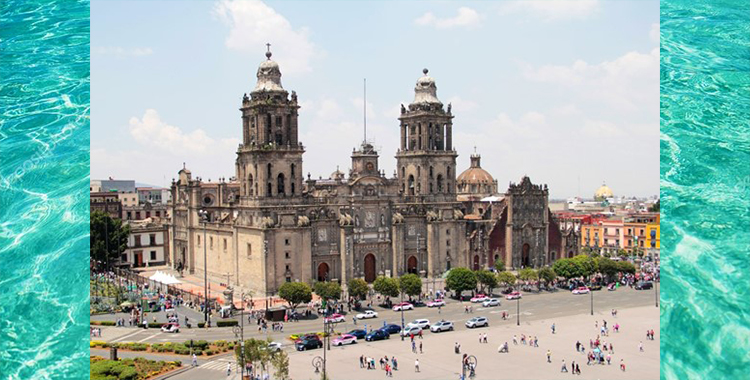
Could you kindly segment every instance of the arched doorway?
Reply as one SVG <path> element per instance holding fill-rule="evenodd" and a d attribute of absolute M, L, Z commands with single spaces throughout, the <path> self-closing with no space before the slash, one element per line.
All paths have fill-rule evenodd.
<path fill-rule="evenodd" d="M 521 266 L 525 268 L 530 266 L 530 248 L 529 244 L 524 244 L 522 248 L 522 255 Z"/>
<path fill-rule="evenodd" d="M 473 270 L 479 270 L 479 256 L 477 255 L 474 256 L 473 265 Z"/>
<path fill-rule="evenodd" d="M 573 250 L 571 250 L 568 252 L 568 256 L 566 257 L 570 258 L 574 257 L 574 253 Z"/>
<path fill-rule="evenodd" d="M 548 264 L 549 262 L 549 264 L 553 263 L 556 259 L 557 254 L 556 253 L 555 251 L 551 251 L 549 254 Z"/>
<path fill-rule="evenodd" d="M 369 283 L 373 282 L 376 277 L 376 260 L 374 254 L 367 254 L 364 259 L 364 263 L 365 281 Z"/>
<path fill-rule="evenodd" d="M 318 273 L 317 280 L 323 282 L 321 281 L 326 281 L 328 278 L 329 268 L 328 264 L 324 262 L 324 263 L 319 264 L 318 269 Z"/>
<path fill-rule="evenodd" d="M 418 263 L 417 258 L 414 256 L 410 256 L 407 261 L 407 272 L 412 274 L 416 274 L 417 273 L 417 269 Z"/>

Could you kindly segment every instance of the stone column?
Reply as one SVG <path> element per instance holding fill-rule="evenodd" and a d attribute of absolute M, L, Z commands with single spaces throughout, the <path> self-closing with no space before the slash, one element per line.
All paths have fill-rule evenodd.
<path fill-rule="evenodd" d="M 427 223 L 426 233 L 427 235 L 426 243 L 427 255 L 427 278 L 432 278 L 434 274 L 434 265 L 436 261 L 436 257 L 435 256 L 437 252 L 439 238 L 438 234 L 440 229 L 437 222 Z"/>
<path fill-rule="evenodd" d="M 393 224 L 391 233 L 392 239 L 392 276 L 395 277 L 399 276 L 403 272 L 404 241 L 404 232 L 403 223 L 399 224 Z"/>
<path fill-rule="evenodd" d="M 348 238 L 346 228 L 339 228 L 339 249 L 340 253 L 341 273 L 341 282 L 343 287 L 345 287 L 349 278 L 349 273 L 347 273 L 349 269 L 351 260 L 349 258 L 351 257 L 349 237 Z"/>

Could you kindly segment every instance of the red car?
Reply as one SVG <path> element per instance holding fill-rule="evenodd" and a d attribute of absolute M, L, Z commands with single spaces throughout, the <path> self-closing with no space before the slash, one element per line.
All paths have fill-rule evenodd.
<path fill-rule="evenodd" d="M 415 308 L 414 307 L 411 303 L 407 302 L 402 302 L 392 307 L 393 311 L 409 310 L 413 310 Z"/>
<path fill-rule="evenodd" d="M 515 291 L 507 295 L 506 298 L 508 300 L 518 299 L 522 298 L 521 292 Z"/>
<path fill-rule="evenodd" d="M 345 317 L 343 315 L 339 314 L 333 314 L 330 316 L 325 318 L 325 322 L 328 323 L 338 323 L 343 322 L 345 321 Z"/>

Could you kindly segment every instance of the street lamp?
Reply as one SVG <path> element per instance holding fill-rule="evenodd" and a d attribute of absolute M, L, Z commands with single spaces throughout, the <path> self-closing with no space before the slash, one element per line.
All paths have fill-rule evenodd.
<path fill-rule="evenodd" d="M 519 293 L 519 297 L 516 298 L 517 302 L 517 326 L 520 326 L 520 295 Z"/>
<path fill-rule="evenodd" d="M 401 306 L 400 304 L 401 320 L 401 330 L 400 334 L 401 336 L 401 340 L 404 341 L 404 332 L 403 334 L 404 326 L 404 316 L 403 297 L 403 293 L 400 289 L 400 298 Z"/>
<path fill-rule="evenodd" d="M 591 314 L 593 317 L 593 291 L 590 287 L 589 290 L 591 302 Z"/>
<path fill-rule="evenodd" d="M 657 288 L 658 282 L 656 281 L 656 277 L 654 273 L 654 281 L 653 281 L 655 293 L 655 305 L 658 309 L 659 305 L 659 298 Z"/>
<path fill-rule="evenodd" d="M 208 327 L 208 312 L 209 302 L 208 293 L 207 270 L 207 243 L 206 239 L 207 233 L 208 212 L 202 209 L 198 211 L 198 212 L 203 228 L 204 235 L 203 239 L 204 251 L 204 301 L 205 299 L 204 308 L 204 319 L 205 327 Z"/>

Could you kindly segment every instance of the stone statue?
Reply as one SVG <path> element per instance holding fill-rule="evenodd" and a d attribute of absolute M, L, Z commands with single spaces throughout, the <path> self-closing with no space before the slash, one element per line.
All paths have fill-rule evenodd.
<path fill-rule="evenodd" d="M 291 95 L 291 99 L 293 102 L 297 102 L 298 98 L 297 97 L 296 91 L 292 91 Z"/>
<path fill-rule="evenodd" d="M 405 107 L 402 103 L 401 105 L 401 114 L 404 114 L 406 111 Z"/>
<path fill-rule="evenodd" d="M 451 113 L 452 105 L 450 102 L 447 107 L 447 113 L 449 114 Z"/>

